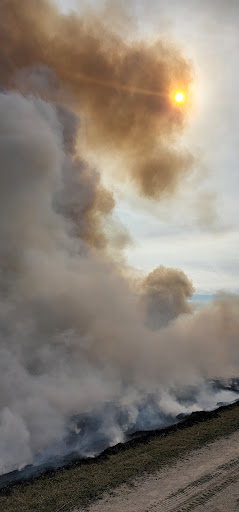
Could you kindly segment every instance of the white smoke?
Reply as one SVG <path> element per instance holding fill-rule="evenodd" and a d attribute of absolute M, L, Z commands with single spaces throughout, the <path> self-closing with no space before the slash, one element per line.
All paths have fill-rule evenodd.
<path fill-rule="evenodd" d="M 215 406 L 220 399 L 233 399 L 236 395 L 209 390 L 205 379 L 237 376 L 239 359 L 239 298 L 222 294 L 210 305 L 194 315 L 185 299 L 192 293 L 192 285 L 181 271 L 169 269 L 160 269 L 140 285 L 124 275 L 121 267 L 109 252 L 92 243 L 91 232 L 100 232 L 100 217 L 109 213 L 96 202 L 99 190 L 104 193 L 98 174 L 74 155 L 74 138 L 79 125 L 75 115 L 65 107 L 48 103 L 39 98 L 9 92 L 0 95 L 0 267 L 0 472 L 4 473 L 53 455 L 63 454 L 72 449 L 66 442 L 70 430 L 78 435 L 81 431 L 79 418 L 92 416 L 98 427 L 89 428 L 74 446 L 81 454 L 97 452 L 93 436 L 104 436 L 104 443 L 112 444 L 124 439 L 124 433 L 131 428 L 151 428 L 173 419 L 178 414 Z M 194 391 L 189 393 L 189 386 L 194 386 Z M 119 419 L 119 409 L 123 418 Z"/>

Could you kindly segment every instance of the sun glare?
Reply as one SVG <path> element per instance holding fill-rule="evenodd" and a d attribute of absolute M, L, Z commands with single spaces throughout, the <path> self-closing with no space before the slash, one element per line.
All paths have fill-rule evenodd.
<path fill-rule="evenodd" d="M 175 96 L 175 100 L 178 102 L 182 102 L 184 99 L 184 94 L 182 92 L 178 92 Z"/>

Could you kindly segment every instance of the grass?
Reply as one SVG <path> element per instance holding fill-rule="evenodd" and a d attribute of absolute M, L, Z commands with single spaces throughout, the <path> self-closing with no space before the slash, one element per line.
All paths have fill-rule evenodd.
<path fill-rule="evenodd" d="M 111 491 L 116 487 L 126 482 L 132 485 L 134 479 L 146 473 L 151 473 L 156 471 L 166 464 L 171 462 L 189 452 L 217 439 L 228 435 L 239 429 L 239 402 L 230 406 L 222 407 L 215 412 L 192 415 L 186 422 L 162 431 L 149 434 L 138 440 L 107 450 L 105 454 L 92 461 L 84 463 L 73 463 L 67 467 L 41 476 L 30 482 L 23 482 L 14 486 L 7 495 L 0 495 L 0 512 L 70 512 L 76 507 L 84 507 L 99 496 L 105 491 Z"/>

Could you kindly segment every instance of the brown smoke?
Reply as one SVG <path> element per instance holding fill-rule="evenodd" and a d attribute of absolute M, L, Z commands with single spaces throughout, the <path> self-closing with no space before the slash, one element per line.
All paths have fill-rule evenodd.
<path fill-rule="evenodd" d="M 152 271 L 145 279 L 143 282 L 142 290 L 143 290 L 142 296 L 143 302 L 146 308 L 147 320 L 147 325 L 154 330 L 168 324 L 173 319 L 182 314 L 192 313 L 192 308 L 187 300 L 195 292 L 191 282 L 182 270 L 160 266 Z"/>
<path fill-rule="evenodd" d="M 120 178 L 132 180 L 141 194 L 154 198 L 173 193 L 182 179 L 189 171 L 192 164 L 192 156 L 185 150 L 178 150 L 176 140 L 184 125 L 186 109 L 176 107 L 172 100 L 173 90 L 182 89 L 189 94 L 192 77 L 192 68 L 173 44 L 165 40 L 154 42 L 127 42 L 104 24 L 103 18 L 86 15 L 81 19 L 76 15 L 67 16 L 60 14 L 54 5 L 46 0 L 2 0 L 0 7 L 0 49 L 1 82 L 4 87 L 13 87 L 16 77 L 16 72 L 37 65 L 44 65 L 52 70 L 63 87 L 71 92 L 71 98 L 87 120 L 87 144 L 96 151 L 105 151 L 112 155 L 121 154 L 123 167 Z"/>

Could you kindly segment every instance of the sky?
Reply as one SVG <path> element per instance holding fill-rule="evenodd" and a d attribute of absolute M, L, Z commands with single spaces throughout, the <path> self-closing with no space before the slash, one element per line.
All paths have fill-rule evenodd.
<path fill-rule="evenodd" d="M 221 289 L 237 293 L 239 291 L 238 264 L 239 236 L 238 215 L 239 107 L 238 97 L 239 85 L 239 74 L 237 64 L 239 41 L 237 22 L 239 11 L 239 2 L 215 0 L 207 2 L 170 0 L 170 2 L 140 1 L 136 0 L 128 3 L 128 11 L 135 25 L 135 37 L 151 40 L 159 36 L 172 38 L 191 62 L 194 70 L 194 99 L 188 118 L 187 126 L 181 139 L 181 143 L 189 147 L 198 158 L 198 167 L 197 178 L 182 186 L 176 198 L 167 198 L 152 202 L 139 198 L 133 187 L 112 184 L 117 200 L 117 214 L 132 235 L 133 243 L 127 248 L 125 253 L 129 264 L 140 271 L 147 272 L 161 264 L 182 269 L 192 280 L 198 294 L 213 294 Z M 56 0 L 65 13 L 74 9 L 79 12 L 79 1 Z M 107 166 L 114 166 L 113 162 L 102 162 L 102 173 Z M 84 2 L 96 8 L 103 4 L 99 2 Z M 107 172 L 105 180 L 109 182 Z"/>

